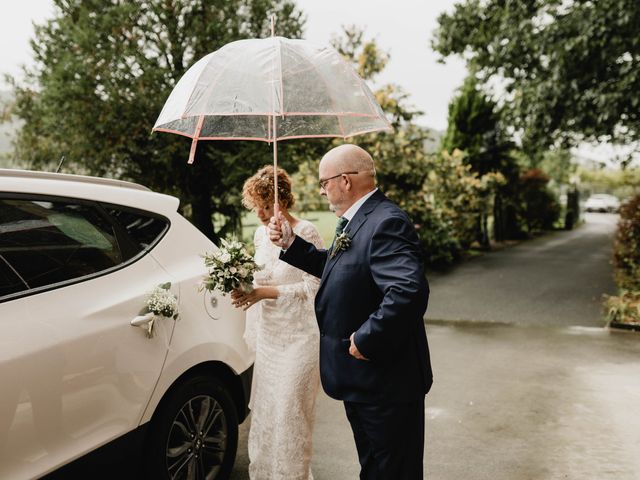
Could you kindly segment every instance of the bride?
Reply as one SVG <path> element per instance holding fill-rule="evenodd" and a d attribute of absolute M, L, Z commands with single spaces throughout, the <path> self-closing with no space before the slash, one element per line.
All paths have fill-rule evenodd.
<path fill-rule="evenodd" d="M 314 311 L 314 298 L 319 285 L 318 279 L 279 260 L 280 249 L 269 241 L 266 226 L 273 215 L 274 192 L 273 167 L 267 165 L 246 181 L 243 188 L 243 205 L 255 211 L 262 224 L 256 231 L 254 237 L 256 263 L 264 267 L 255 274 L 253 290 L 249 293 L 239 290 L 232 292 L 232 300 L 235 306 L 247 310 L 246 342 L 256 353 L 250 408 L 252 412 L 248 446 L 250 463 L 249 470 L 250 478 L 256 480 L 313 480 L 310 468 L 313 428 L 315 417 L 315 404 L 319 386 L 319 334 Z M 290 223 L 295 233 L 322 249 L 322 239 L 312 223 L 294 217 L 288 212 L 294 203 L 290 178 L 284 170 L 278 168 L 278 193 L 280 210 Z"/>

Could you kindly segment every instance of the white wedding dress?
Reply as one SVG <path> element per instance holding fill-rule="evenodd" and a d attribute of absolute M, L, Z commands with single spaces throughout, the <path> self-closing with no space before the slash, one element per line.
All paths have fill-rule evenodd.
<path fill-rule="evenodd" d="M 319 334 L 314 309 L 314 300 L 320 280 L 278 259 L 280 248 L 273 245 L 269 239 L 266 227 L 260 226 L 254 236 L 256 263 L 264 268 L 255 274 L 254 286 L 276 286 L 280 296 L 275 300 L 263 300 L 247 310 L 246 342 L 256 353 L 250 408 L 252 413 L 248 445 L 250 462 L 249 471 L 251 480 L 311 480 L 310 461 L 312 450 L 312 435 L 315 416 L 315 404 L 319 386 Z M 300 220 L 293 229 L 297 235 L 321 248 L 322 240 L 316 228 L 309 221 Z"/>

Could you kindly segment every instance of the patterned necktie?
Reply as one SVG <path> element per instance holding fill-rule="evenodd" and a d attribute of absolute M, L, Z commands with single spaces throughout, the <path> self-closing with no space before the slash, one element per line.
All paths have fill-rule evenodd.
<path fill-rule="evenodd" d="M 348 219 L 344 217 L 340 217 L 337 224 L 335 232 L 336 237 L 340 235 L 343 231 L 345 227 L 348 222 Z"/>
<path fill-rule="evenodd" d="M 335 235 L 331 245 L 330 251 L 332 251 L 336 240 L 338 236 L 342 233 L 349 220 L 348 219 L 344 217 L 340 217 L 337 224 L 335 232 Z"/>

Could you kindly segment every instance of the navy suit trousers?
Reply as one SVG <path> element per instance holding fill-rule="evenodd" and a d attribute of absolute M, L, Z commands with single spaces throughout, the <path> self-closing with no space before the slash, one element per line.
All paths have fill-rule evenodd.
<path fill-rule="evenodd" d="M 413 402 L 408 403 L 378 404 L 344 402 L 346 413 L 353 431 L 361 467 L 360 480 L 423 480 L 424 428 L 424 396 Z"/>

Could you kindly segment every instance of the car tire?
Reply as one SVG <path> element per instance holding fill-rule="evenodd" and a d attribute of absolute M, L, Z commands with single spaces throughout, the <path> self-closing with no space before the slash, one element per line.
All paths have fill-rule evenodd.
<path fill-rule="evenodd" d="M 238 417 L 228 389 L 216 378 L 199 375 L 189 379 L 170 392 L 152 419 L 146 444 L 145 466 L 146 478 L 156 480 L 204 479 L 225 480 L 229 478 L 235 459 L 238 440 Z"/>

